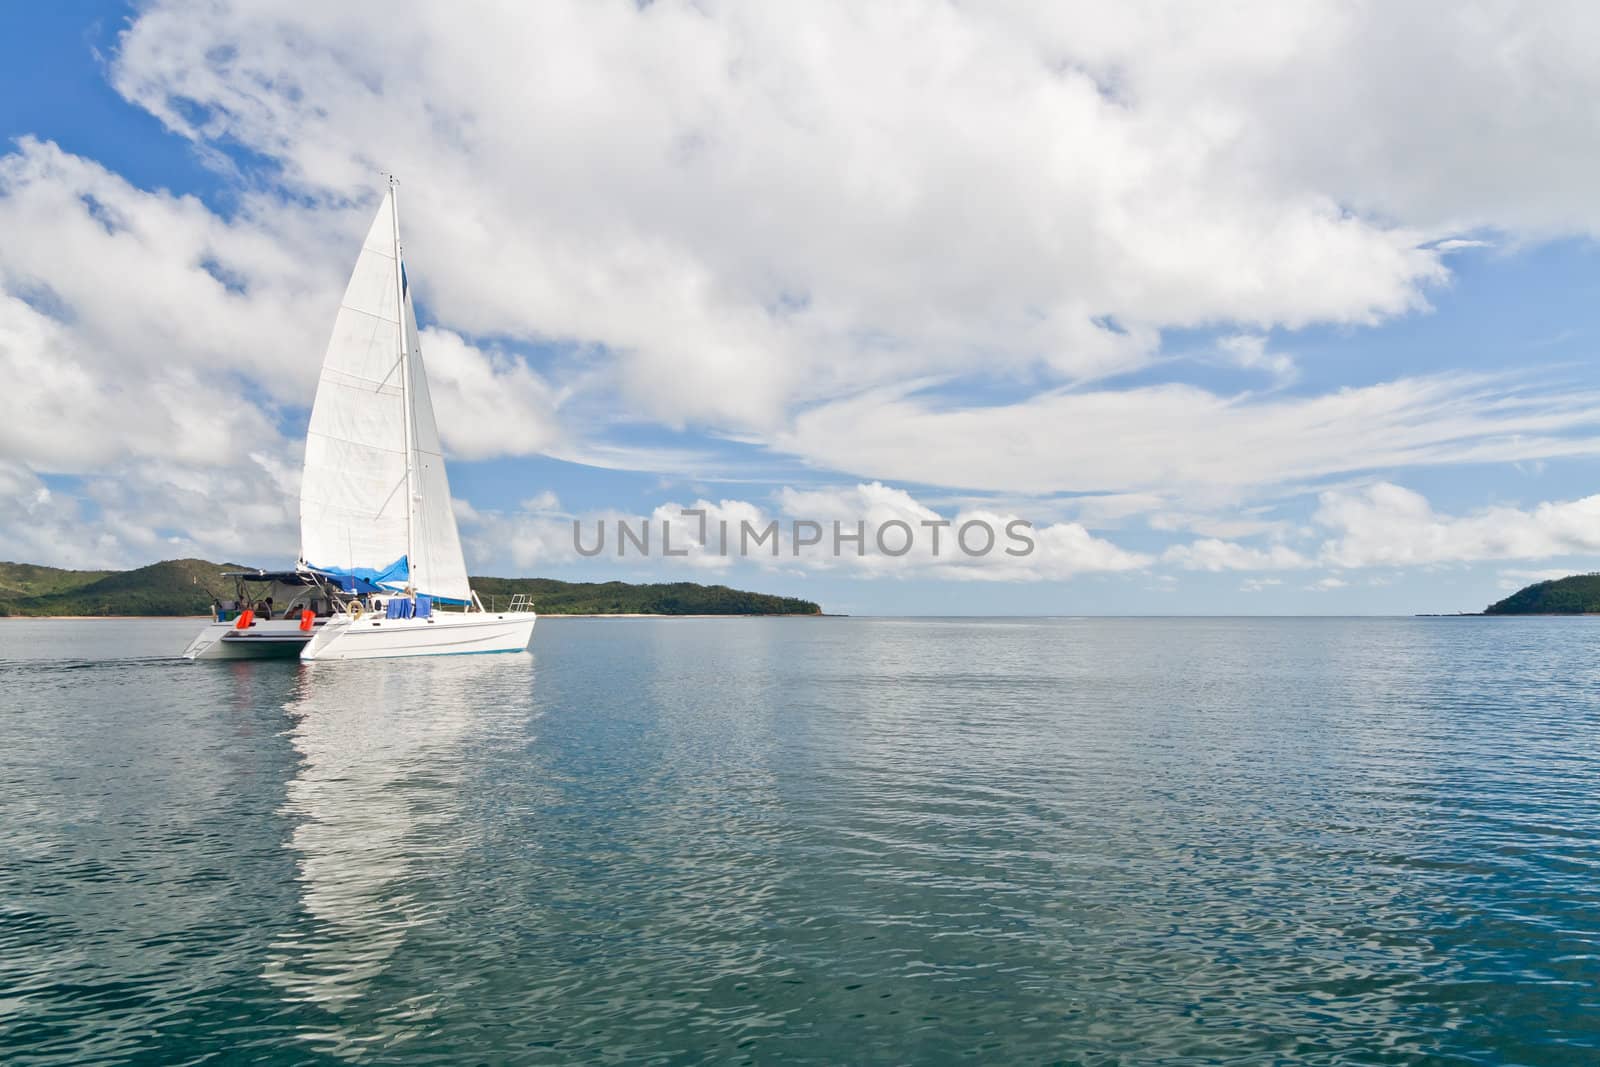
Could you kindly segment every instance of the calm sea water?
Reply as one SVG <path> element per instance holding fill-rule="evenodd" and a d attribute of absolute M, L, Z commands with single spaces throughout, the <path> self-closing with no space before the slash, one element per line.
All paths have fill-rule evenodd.
<path fill-rule="evenodd" d="M 0 622 L 0 1058 L 9 1063 L 688 1063 L 692 1062 L 1585 1063 L 1600 1058 L 1600 620 L 574 620 L 544 619 L 530 655 L 337 664 L 192 664 L 175 660 L 195 622 Z"/>

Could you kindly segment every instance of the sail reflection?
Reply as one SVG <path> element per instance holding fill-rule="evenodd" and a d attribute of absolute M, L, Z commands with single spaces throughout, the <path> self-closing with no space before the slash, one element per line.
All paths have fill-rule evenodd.
<path fill-rule="evenodd" d="M 435 1007 L 414 993 L 390 1005 L 373 988 L 393 968 L 404 945 L 438 920 L 442 885 L 475 836 L 463 819 L 461 797 L 467 766 L 464 752 L 484 736 L 483 726 L 494 723 L 501 690 L 529 691 L 534 673 L 531 655 L 514 655 L 407 661 L 401 668 L 389 660 L 306 666 L 295 697 L 285 708 L 300 766 L 288 785 L 284 813 L 296 824 L 286 845 L 295 855 L 302 921 L 275 943 L 264 975 L 291 1001 L 333 1013 L 338 1029 L 311 1037 L 335 1054 L 367 1049 L 417 1027 Z"/>

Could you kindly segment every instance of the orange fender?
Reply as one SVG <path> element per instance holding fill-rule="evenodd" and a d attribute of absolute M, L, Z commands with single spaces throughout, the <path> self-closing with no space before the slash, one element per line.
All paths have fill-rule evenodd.
<path fill-rule="evenodd" d="M 236 628 L 242 630 L 248 628 L 253 624 L 255 611 L 247 609 L 241 612 L 235 624 Z"/>
<path fill-rule="evenodd" d="M 303 610 L 300 614 L 300 621 L 299 630 L 308 632 L 313 630 L 315 614 L 310 610 Z"/>

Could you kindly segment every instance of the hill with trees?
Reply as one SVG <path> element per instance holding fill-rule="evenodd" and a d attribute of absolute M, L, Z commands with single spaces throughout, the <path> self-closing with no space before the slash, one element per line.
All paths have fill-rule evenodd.
<path fill-rule="evenodd" d="M 531 594 L 537 611 L 548 614 L 769 615 L 816 615 L 822 612 L 816 603 L 802 599 L 736 590 L 725 586 L 688 583 L 633 584 L 618 582 L 594 583 L 572 583 L 549 579 L 531 578 L 516 579 L 476 577 L 470 581 L 486 605 L 493 601 L 503 606 L 514 593 Z"/>
<path fill-rule="evenodd" d="M 1540 582 L 1530 585 L 1487 607 L 1484 612 L 1488 615 L 1569 614 L 1589 614 L 1600 613 L 1600 573 L 1589 573 Z"/>
<path fill-rule="evenodd" d="M 232 588 L 219 574 L 224 570 L 245 568 L 194 559 L 165 561 L 129 571 L 78 571 L 15 563 L 0 563 L 0 615 L 58 616 L 62 615 L 124 616 L 133 615 L 206 615 L 215 591 Z"/>
<path fill-rule="evenodd" d="M 43 616 L 207 615 L 214 595 L 232 596 L 232 583 L 220 576 L 223 571 L 253 569 L 236 564 L 187 559 L 162 562 L 128 571 L 73 570 L 18 563 L 0 563 L 0 615 Z M 505 605 L 515 593 L 531 594 L 536 611 L 546 614 L 772 615 L 819 615 L 821 607 L 807 600 L 690 583 L 629 584 L 620 582 L 572 583 L 549 579 L 478 577 L 470 580 L 485 604 Z"/>

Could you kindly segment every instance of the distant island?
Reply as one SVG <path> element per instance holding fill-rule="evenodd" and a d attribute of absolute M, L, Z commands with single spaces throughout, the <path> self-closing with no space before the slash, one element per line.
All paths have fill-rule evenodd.
<path fill-rule="evenodd" d="M 220 577 L 222 571 L 255 569 L 236 564 L 187 559 L 166 561 L 128 571 L 75 570 L 0 561 L 0 616 L 192 616 L 208 614 L 213 595 L 231 595 L 231 585 Z M 686 582 L 649 584 L 564 582 L 554 579 L 475 577 L 470 581 L 486 605 L 506 601 L 515 593 L 532 594 L 536 611 L 551 615 L 821 615 L 820 606 L 811 601 Z"/>
<path fill-rule="evenodd" d="M 1484 615 L 1514 615 L 1555 614 L 1559 615 L 1600 614 L 1600 573 L 1588 573 L 1534 583 L 1487 607 Z"/>

